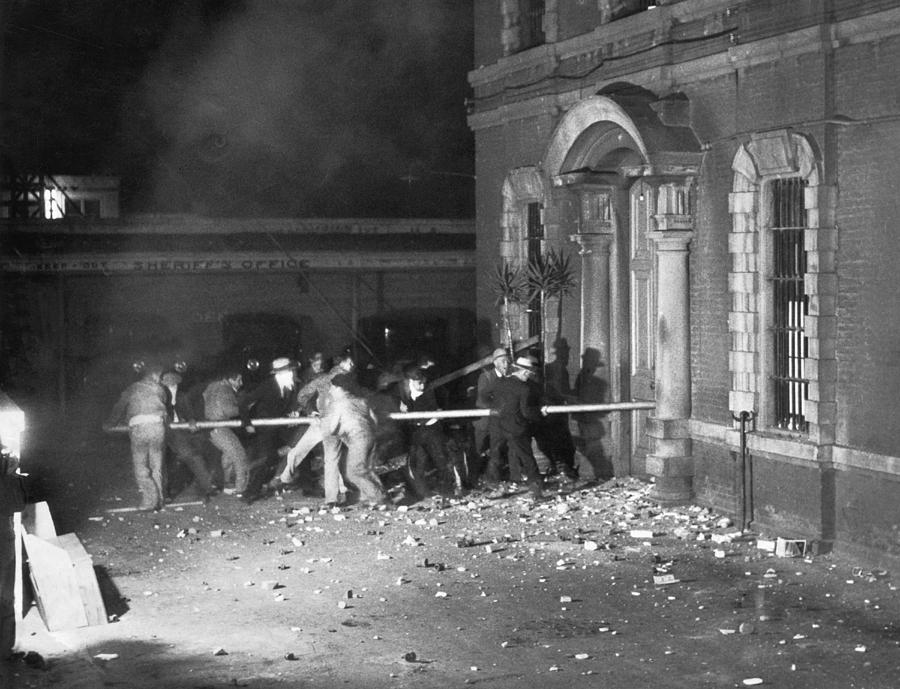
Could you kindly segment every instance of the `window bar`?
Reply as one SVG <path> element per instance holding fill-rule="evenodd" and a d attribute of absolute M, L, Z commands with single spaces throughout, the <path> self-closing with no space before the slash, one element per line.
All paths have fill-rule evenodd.
<path fill-rule="evenodd" d="M 526 227 L 527 235 L 527 259 L 529 263 L 533 259 L 541 256 L 542 252 L 543 231 L 542 216 L 542 205 L 536 201 L 527 205 Z M 535 295 L 528 304 L 528 333 L 530 337 L 541 334 L 542 317 L 540 299 L 540 295 Z"/>
<path fill-rule="evenodd" d="M 545 0 L 522 0 L 521 11 L 523 15 L 522 23 L 522 48 L 525 49 L 541 45 L 545 42 L 545 37 L 543 29 L 543 19 L 545 12 Z"/>
<path fill-rule="evenodd" d="M 773 422 L 778 428 L 805 432 L 807 426 L 804 416 L 804 404 L 809 384 L 805 377 L 804 360 L 807 353 L 807 342 L 804 325 L 808 302 L 804 292 L 804 277 L 806 270 L 806 256 L 804 248 L 805 212 L 803 201 L 804 180 L 797 178 L 775 180 L 772 186 L 773 195 L 772 212 L 772 270 L 773 292 L 772 348 L 773 360 L 772 370 L 773 390 Z"/>

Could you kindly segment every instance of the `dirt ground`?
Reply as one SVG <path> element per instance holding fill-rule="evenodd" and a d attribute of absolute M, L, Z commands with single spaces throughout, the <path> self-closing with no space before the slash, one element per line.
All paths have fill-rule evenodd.
<path fill-rule="evenodd" d="M 21 650 L 33 654 L 3 666 L 0 687 L 96 688 L 341 687 L 542 687 L 675 688 L 763 686 L 799 689 L 888 689 L 900 686 L 900 603 L 893 574 L 822 556 L 783 558 L 761 549 L 759 541 L 791 534 L 743 534 L 726 518 L 692 506 L 660 509 L 646 498 L 650 485 L 631 478 L 559 492 L 551 485 L 546 499 L 533 504 L 522 494 L 491 501 L 481 493 L 384 509 L 320 510 L 320 500 L 291 493 L 247 505 L 225 494 L 207 504 L 170 505 L 163 513 L 109 512 L 138 503 L 130 474 L 126 438 L 80 438 L 32 457 L 25 467 L 37 477 L 61 533 L 75 532 L 93 558 L 105 595 L 110 624 L 48 633 L 35 607 L 25 617 Z"/>

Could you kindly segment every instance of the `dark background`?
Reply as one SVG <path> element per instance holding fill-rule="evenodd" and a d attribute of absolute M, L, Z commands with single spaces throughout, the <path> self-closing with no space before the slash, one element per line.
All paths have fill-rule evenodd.
<path fill-rule="evenodd" d="M 472 2 L 468 0 L 195 0 L 186 2 L 99 0 L 16 0 L 0 5 L 2 36 L 0 143 L 4 173 L 121 175 L 123 212 L 185 212 L 232 216 L 387 217 L 474 217 L 474 142 L 466 124 L 467 73 L 472 63 Z"/>

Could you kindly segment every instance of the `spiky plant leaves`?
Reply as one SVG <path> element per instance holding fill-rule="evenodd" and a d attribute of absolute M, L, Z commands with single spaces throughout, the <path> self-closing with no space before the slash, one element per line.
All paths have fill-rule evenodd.
<path fill-rule="evenodd" d="M 502 260 L 495 264 L 492 279 L 492 288 L 497 297 L 496 303 L 514 302 L 521 303 L 527 298 L 528 286 L 525 273 L 522 268 Z"/>
<path fill-rule="evenodd" d="M 541 294 L 545 297 L 567 296 L 576 285 L 570 257 L 552 248 L 545 254 L 533 256 L 527 267 L 526 278 L 531 298 Z"/>

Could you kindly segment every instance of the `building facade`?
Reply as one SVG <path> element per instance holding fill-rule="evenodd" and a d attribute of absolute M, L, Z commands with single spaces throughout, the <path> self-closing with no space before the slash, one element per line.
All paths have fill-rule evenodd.
<path fill-rule="evenodd" d="M 554 250 L 572 258 L 579 288 L 545 307 L 546 331 L 568 342 L 602 379 L 608 401 L 652 401 L 656 408 L 648 413 L 612 414 L 603 420 L 605 448 L 623 471 L 652 478 L 659 502 L 696 501 L 736 515 L 740 522 L 872 560 L 900 560 L 900 446 L 895 408 L 900 381 L 900 284 L 892 276 L 900 253 L 894 174 L 900 172 L 900 106 L 894 92 L 900 60 L 900 2 L 881 0 L 475 0 L 476 41 L 469 120 L 476 137 L 478 315 L 497 320 L 489 275 L 499 260 L 521 265 L 535 252 Z M 530 335 L 527 306 L 513 313 L 514 338 Z"/>

